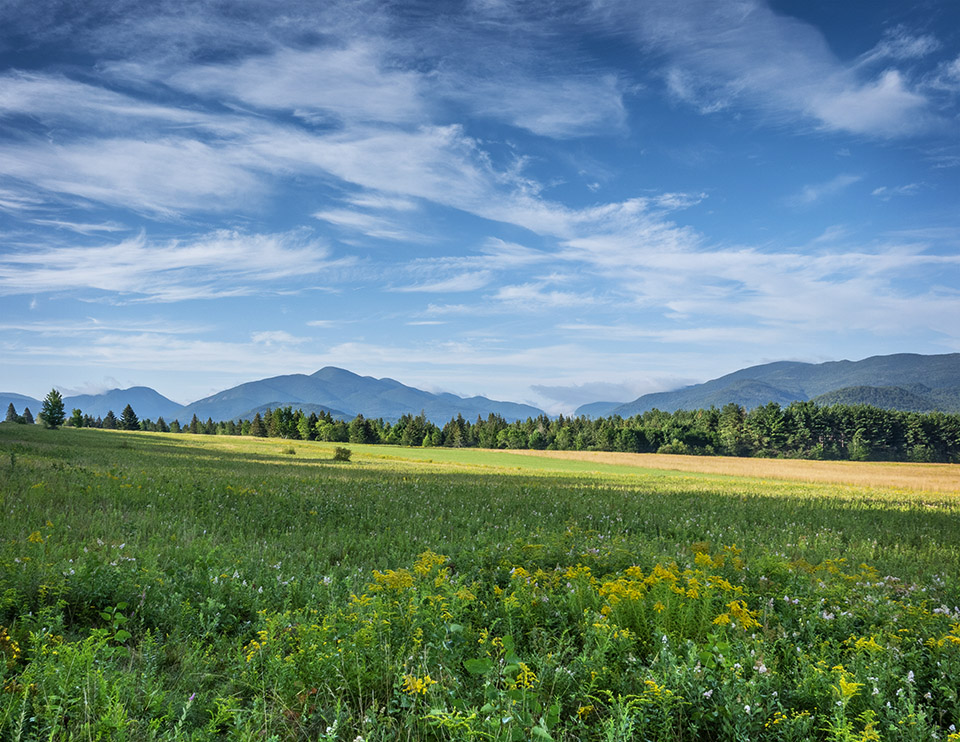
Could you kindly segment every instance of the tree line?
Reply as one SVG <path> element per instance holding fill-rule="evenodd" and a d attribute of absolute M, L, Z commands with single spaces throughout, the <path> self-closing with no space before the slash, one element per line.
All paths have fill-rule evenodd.
<path fill-rule="evenodd" d="M 62 423 L 76 427 L 219 435 L 239 435 L 347 443 L 514 449 L 572 450 L 851 460 L 873 460 L 960 463 L 960 414 L 937 412 L 923 413 L 888 410 L 866 405 L 817 405 L 811 402 L 794 402 L 784 408 L 773 402 L 750 410 L 733 403 L 717 408 L 664 412 L 656 409 L 628 418 L 549 417 L 545 415 L 511 423 L 494 413 L 471 422 L 459 415 L 440 427 L 421 415 L 406 414 L 394 423 L 358 415 L 351 421 L 337 419 L 325 412 L 307 414 L 288 405 L 256 414 L 253 419 L 218 421 L 198 419 L 195 414 L 189 422 L 140 419 L 128 404 L 118 418 L 112 411 L 96 419 L 76 408 Z M 23 422 L 30 410 L 19 416 L 11 403 L 6 420 Z"/>

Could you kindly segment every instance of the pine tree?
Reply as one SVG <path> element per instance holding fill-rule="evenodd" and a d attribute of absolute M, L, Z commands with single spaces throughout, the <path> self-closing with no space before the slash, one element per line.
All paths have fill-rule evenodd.
<path fill-rule="evenodd" d="M 39 417 L 44 426 L 50 429 L 55 429 L 59 427 L 63 424 L 65 417 L 64 403 L 61 394 L 56 389 L 52 389 L 45 398 L 43 402 Z"/>
<path fill-rule="evenodd" d="M 22 417 L 25 424 L 29 424 L 31 425 L 35 423 L 34 418 L 29 408 L 30 407 L 25 407 Z"/>
<path fill-rule="evenodd" d="M 14 406 L 11 401 L 7 409 L 6 415 L 5 422 L 17 422 L 19 416 L 18 415 Z"/>
<path fill-rule="evenodd" d="M 103 419 L 101 425 L 102 429 L 108 429 L 112 430 L 117 428 L 118 422 L 116 416 L 112 410 L 108 410 L 107 415 Z"/>
<path fill-rule="evenodd" d="M 257 437 L 267 437 L 267 431 L 263 423 L 260 413 L 257 412 L 250 426 L 250 435 Z"/>
<path fill-rule="evenodd" d="M 189 425 L 189 432 L 193 434 L 199 434 L 200 430 L 200 422 L 196 414 L 194 414 Z"/>
<path fill-rule="evenodd" d="M 131 405 L 127 404 L 123 410 L 120 420 L 120 429 L 131 431 L 140 429 L 139 420 Z"/>

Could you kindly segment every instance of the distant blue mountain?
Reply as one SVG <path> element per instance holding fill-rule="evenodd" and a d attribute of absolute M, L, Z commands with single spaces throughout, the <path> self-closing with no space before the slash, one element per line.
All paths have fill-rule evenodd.
<path fill-rule="evenodd" d="M 860 361 L 840 361 L 817 364 L 783 361 L 746 368 L 707 382 L 672 391 L 644 395 L 633 401 L 609 409 L 607 413 L 628 417 L 654 409 L 671 412 L 681 409 L 698 409 L 734 403 L 749 409 L 773 402 L 784 406 L 794 401 L 814 400 L 820 403 L 867 403 L 886 408 L 922 411 L 939 410 L 947 412 L 960 412 L 960 354 L 929 355 L 897 354 L 871 357 Z M 588 404 L 577 409 L 577 414 L 596 414 Z"/>
<path fill-rule="evenodd" d="M 101 394 L 91 395 L 77 395 L 64 398 L 64 407 L 68 417 L 76 407 L 92 417 L 104 417 L 110 409 L 119 417 L 125 406 L 129 404 L 140 419 L 148 418 L 153 420 L 161 416 L 169 421 L 181 414 L 183 406 L 165 397 L 149 387 L 138 386 L 125 389 L 114 389 Z"/>
<path fill-rule="evenodd" d="M 462 398 L 452 394 L 435 394 L 407 386 L 393 379 L 363 376 L 335 367 L 325 367 L 311 375 L 297 374 L 280 376 L 245 383 L 185 406 L 181 414 L 181 422 L 195 414 L 202 420 L 209 418 L 216 420 L 236 419 L 252 410 L 281 406 L 306 409 L 306 405 L 320 405 L 341 413 L 349 419 L 360 413 L 366 417 L 394 421 L 406 414 L 419 415 L 422 411 L 428 419 L 436 423 L 444 423 L 460 414 L 469 419 L 496 413 L 511 421 L 544 414 L 540 409 L 528 405 L 496 401 L 483 397 Z"/>

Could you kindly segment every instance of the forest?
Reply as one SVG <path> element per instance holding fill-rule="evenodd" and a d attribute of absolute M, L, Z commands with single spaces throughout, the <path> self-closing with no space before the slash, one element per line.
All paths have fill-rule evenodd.
<path fill-rule="evenodd" d="M 545 415 L 511 423 L 495 413 L 472 422 L 459 415 L 440 427 L 421 415 L 406 414 L 394 422 L 357 416 L 350 422 L 334 418 L 326 412 L 306 414 L 289 406 L 273 408 L 248 420 L 200 421 L 195 416 L 188 422 L 140 419 L 128 404 L 119 418 L 111 412 L 103 418 L 93 418 L 76 409 L 64 424 L 81 427 L 218 435 L 243 435 L 301 440 L 411 446 L 471 447 L 512 449 L 577 450 L 818 459 L 935 462 L 960 462 L 960 414 L 936 412 L 921 413 L 889 410 L 867 405 L 819 405 L 805 400 L 782 407 L 774 402 L 748 410 L 733 403 L 717 408 L 668 412 L 654 410 L 627 418 L 549 417 Z M 7 413 L 7 421 L 24 421 L 12 408 Z"/>

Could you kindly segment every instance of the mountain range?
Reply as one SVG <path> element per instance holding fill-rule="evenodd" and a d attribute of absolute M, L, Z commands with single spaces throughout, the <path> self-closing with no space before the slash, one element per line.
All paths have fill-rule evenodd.
<path fill-rule="evenodd" d="M 671 412 L 681 409 L 697 409 L 734 403 L 749 409 L 772 402 L 785 406 L 794 401 L 813 401 L 819 404 L 870 404 L 880 408 L 923 412 L 937 410 L 960 413 L 960 354 L 927 355 L 896 354 L 872 357 L 859 361 L 839 361 L 816 364 L 784 361 L 749 367 L 707 382 L 672 391 L 647 394 L 627 403 L 599 402 L 581 406 L 575 414 L 596 417 L 616 415 L 626 418 L 654 409 Z"/>
<path fill-rule="evenodd" d="M 411 387 L 389 378 L 378 379 L 333 367 L 326 367 L 310 375 L 298 374 L 284 375 L 245 383 L 183 406 L 146 387 L 112 390 L 103 394 L 64 397 L 66 413 L 77 407 L 89 415 L 102 417 L 111 409 L 117 416 L 128 403 L 141 418 L 188 421 L 195 415 L 202 420 L 252 419 L 257 412 L 263 413 L 269 408 L 290 406 L 308 413 L 325 411 L 338 418 L 350 420 L 358 415 L 395 421 L 405 414 L 419 415 L 422 411 L 429 420 L 442 425 L 459 414 L 470 420 L 495 412 L 510 421 L 543 415 L 543 411 L 530 405 L 496 401 L 480 396 L 464 398 L 448 393 L 435 394 Z M 43 402 L 23 395 L 0 393 L 0 404 L 4 409 L 12 402 L 20 414 L 27 405 L 36 416 Z"/>
<path fill-rule="evenodd" d="M 656 408 L 668 412 L 736 403 L 748 409 L 772 402 L 785 406 L 794 401 L 813 401 L 818 404 L 869 404 L 880 408 L 926 412 L 933 411 L 960 412 L 960 354 L 928 355 L 900 354 L 870 357 L 860 361 L 839 361 L 816 364 L 784 361 L 745 368 L 710 381 L 671 391 L 644 395 L 631 402 L 596 402 L 579 407 L 574 414 L 595 417 L 615 416 L 628 417 Z M 424 414 L 430 420 L 441 425 L 459 414 L 470 420 L 495 412 L 510 421 L 543 415 L 543 411 L 533 406 L 478 397 L 464 398 L 448 393 L 435 394 L 408 386 L 389 378 L 378 379 L 329 366 L 310 375 L 290 374 L 244 383 L 184 406 L 145 386 L 111 390 L 102 394 L 64 397 L 67 414 L 76 407 L 90 415 L 103 417 L 111 409 L 117 416 L 128 403 L 141 418 L 188 421 L 195 415 L 202 420 L 252 419 L 256 413 L 287 405 L 308 413 L 324 411 L 337 418 L 350 420 L 358 414 L 394 421 L 405 414 Z M 12 403 L 19 414 L 28 406 L 36 417 L 42 407 L 42 401 L 16 393 L 0 393 L 0 411 Z"/>

